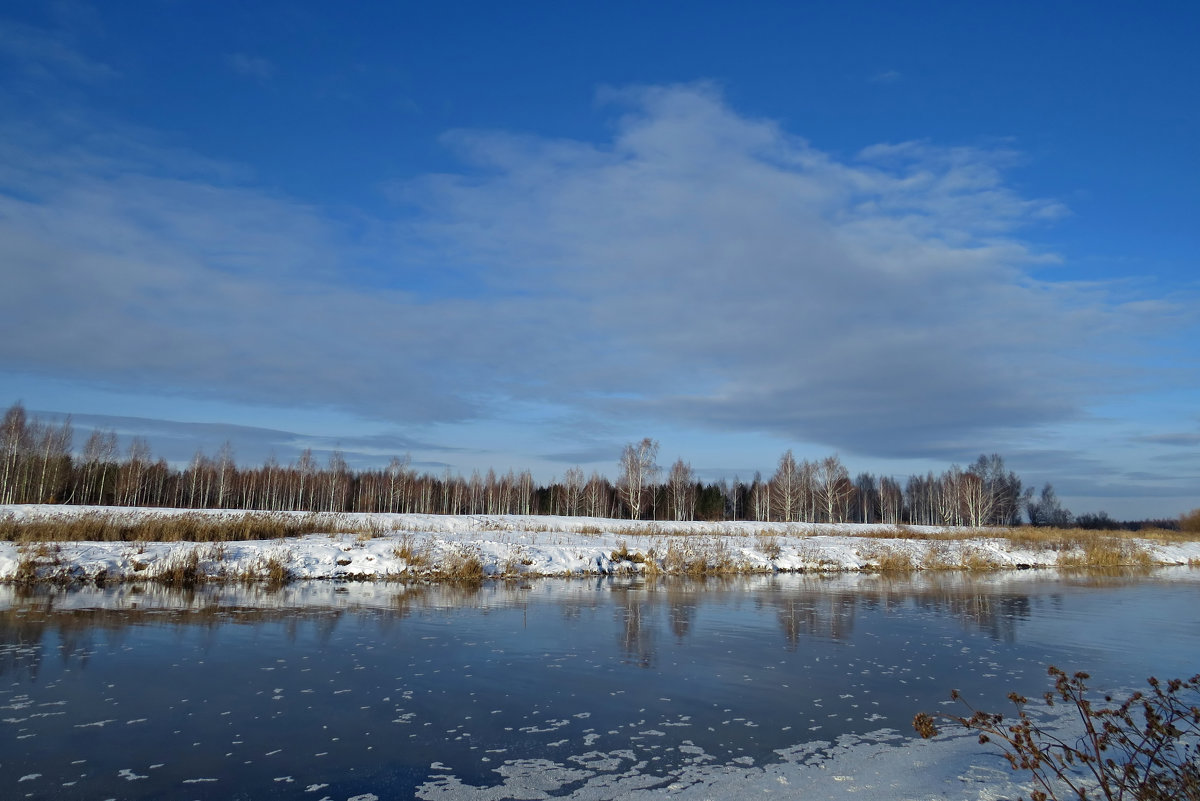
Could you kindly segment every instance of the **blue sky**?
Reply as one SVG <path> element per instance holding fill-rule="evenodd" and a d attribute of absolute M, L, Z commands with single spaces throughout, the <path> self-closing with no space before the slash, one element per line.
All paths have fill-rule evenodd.
<path fill-rule="evenodd" d="M 998 451 L 1029 483 L 1053 482 L 1074 512 L 1105 510 L 1118 517 L 1170 516 L 1200 505 L 1200 373 L 1196 351 L 1200 199 L 1200 8 L 1188 3 L 441 3 L 177 2 L 0 3 L 0 402 L 149 438 L 157 454 L 179 461 L 230 440 L 241 463 L 340 447 L 354 466 L 375 465 L 403 452 L 428 469 L 529 468 L 544 481 L 577 464 L 613 475 L 622 444 L 652 435 L 664 464 L 683 456 L 706 478 L 770 474 L 784 449 L 811 459 L 838 452 L 851 469 L 904 476 Z"/>

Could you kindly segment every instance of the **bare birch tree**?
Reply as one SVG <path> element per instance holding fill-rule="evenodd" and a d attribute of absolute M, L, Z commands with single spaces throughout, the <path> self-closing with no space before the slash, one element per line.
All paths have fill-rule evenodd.
<path fill-rule="evenodd" d="M 584 493 L 585 479 L 583 471 L 578 465 L 565 470 L 563 481 L 565 513 L 570 516 L 575 516 L 579 514 Z"/>
<path fill-rule="evenodd" d="M 674 519 L 678 521 L 692 520 L 695 516 L 695 476 L 690 464 L 680 458 L 673 465 L 669 473 L 667 482 L 669 499 Z"/>
<path fill-rule="evenodd" d="M 591 475 L 584 489 L 584 498 L 587 515 L 591 517 L 606 517 L 610 496 L 610 485 L 606 479 L 594 470 Z"/>
<path fill-rule="evenodd" d="M 622 499 L 629 511 L 631 519 L 640 519 L 647 493 L 653 483 L 659 469 L 655 461 L 657 456 L 659 446 L 658 442 L 649 438 L 644 438 L 639 444 L 626 444 L 620 460 L 620 475 L 618 481 L 618 490 Z"/>
<path fill-rule="evenodd" d="M 846 514 L 846 506 L 854 491 L 854 485 L 850 482 L 848 472 L 837 455 L 827 457 L 817 464 L 814 476 L 816 495 L 826 522 L 844 522 Z"/>
<path fill-rule="evenodd" d="M 781 456 L 776 472 L 769 482 L 772 517 L 787 522 L 797 521 L 801 494 L 801 485 L 799 469 L 790 449 Z"/>

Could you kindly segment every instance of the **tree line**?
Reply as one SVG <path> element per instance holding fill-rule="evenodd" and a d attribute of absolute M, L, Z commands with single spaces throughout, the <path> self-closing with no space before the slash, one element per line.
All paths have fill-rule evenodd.
<path fill-rule="evenodd" d="M 1072 525 L 1072 514 L 1062 507 L 1049 483 L 1037 494 L 1006 467 L 1000 455 L 982 455 L 965 469 L 954 465 L 940 474 L 912 475 L 904 482 L 863 472 L 852 478 L 838 456 L 797 461 L 790 450 L 782 455 L 771 477 L 701 482 L 689 463 L 680 458 L 664 473 L 657 463 L 659 444 L 650 438 L 624 447 L 615 483 L 595 470 L 587 477 L 579 466 L 567 469 L 561 478 L 539 485 L 528 470 L 457 475 L 448 469 L 440 474 L 416 471 L 408 456 L 396 457 L 379 469 L 352 470 L 337 449 L 320 462 L 309 449 L 288 465 L 271 458 L 258 467 L 238 467 L 229 442 L 211 456 L 200 451 L 181 469 L 153 456 L 147 440 L 134 436 L 122 453 L 115 431 L 94 430 L 77 452 L 70 418 L 54 424 L 29 417 L 20 402 L 7 409 L 0 427 L 0 504 L 36 503 L 282 511 L 556 515 L 662 520 L 744 520 L 802 522 L 847 522 L 959 526 Z M 1078 519 L 1102 527 L 1122 527 L 1102 513 Z"/>

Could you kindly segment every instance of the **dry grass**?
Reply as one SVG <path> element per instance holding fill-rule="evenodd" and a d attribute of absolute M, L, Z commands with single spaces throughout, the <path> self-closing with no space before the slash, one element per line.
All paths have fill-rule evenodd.
<path fill-rule="evenodd" d="M 1003 537 L 1016 547 L 1043 548 L 1060 551 L 1087 548 L 1091 543 L 1141 539 L 1167 544 L 1200 541 L 1200 533 L 1159 529 L 1145 529 L 1134 532 L 1118 532 L 1089 530 L 1074 528 L 1067 529 L 1048 527 L 1021 527 L 998 530 L 998 535 Z"/>
<path fill-rule="evenodd" d="M 782 548 L 776 535 L 766 531 L 758 533 L 757 540 L 757 545 L 759 549 L 769 561 L 776 561 L 782 554 Z"/>
<path fill-rule="evenodd" d="M 1149 553 L 1134 543 L 1116 538 L 1101 539 L 1097 538 L 1089 541 L 1077 548 L 1060 552 L 1057 563 L 1059 567 L 1071 568 L 1150 567 L 1153 563 Z"/>
<path fill-rule="evenodd" d="M 293 574 L 284 557 L 277 554 L 270 554 L 265 556 L 260 560 L 255 578 L 265 580 L 269 586 L 277 587 L 286 584 L 292 580 Z"/>
<path fill-rule="evenodd" d="M 1000 569 L 1001 565 L 984 551 L 976 548 L 964 548 L 959 551 L 958 558 L 958 569 L 972 571 L 988 571 Z"/>
<path fill-rule="evenodd" d="M 900 523 L 889 528 L 871 529 L 852 533 L 851 536 L 867 539 L 889 539 L 949 541 L 979 538 L 988 534 L 976 529 L 955 529 L 951 528 L 928 530 L 919 530 Z"/>
<path fill-rule="evenodd" d="M 723 540 L 686 537 L 673 537 L 668 539 L 662 557 L 657 560 L 661 572 L 669 574 L 697 576 L 739 572 L 746 572 L 746 566 L 736 563 Z"/>
<path fill-rule="evenodd" d="M 628 550 L 628 546 L 626 540 L 618 540 L 619 549 L 611 551 L 610 557 L 611 561 L 619 563 L 623 562 L 627 562 L 635 564 L 647 564 L 647 558 L 639 552 L 632 552 Z"/>
<path fill-rule="evenodd" d="M 882 546 L 875 546 L 859 554 L 868 562 L 864 569 L 874 572 L 911 572 L 919 569 L 909 552 L 899 549 Z"/>
<path fill-rule="evenodd" d="M 524 546 L 519 545 L 511 548 L 509 554 L 500 571 L 506 576 L 518 576 L 524 573 L 526 569 L 532 566 L 534 561 Z"/>
<path fill-rule="evenodd" d="M 943 544 L 934 543 L 927 546 L 924 552 L 919 558 L 920 570 L 948 570 L 957 569 L 958 566 L 949 547 Z"/>
<path fill-rule="evenodd" d="M 19 584 L 31 584 L 39 580 L 40 576 L 39 569 L 40 565 L 38 556 L 29 549 L 23 549 L 19 555 L 17 568 L 14 574 L 13 580 Z"/>
<path fill-rule="evenodd" d="M 41 543 L 27 543 L 20 546 L 18 553 L 18 565 L 11 580 L 18 585 L 27 585 L 42 581 L 61 582 L 70 581 L 61 557 L 61 549 L 57 544 Z"/>
<path fill-rule="evenodd" d="M 751 572 L 746 564 L 736 562 L 721 538 L 706 538 L 685 536 L 668 538 L 662 551 L 655 548 L 648 550 L 642 563 L 647 575 L 675 575 L 702 576 Z M 635 560 L 640 554 L 629 554 L 630 561 Z"/>
<path fill-rule="evenodd" d="M 337 515 L 312 513 L 303 515 L 253 512 L 219 516 L 194 513 L 147 516 L 137 519 L 101 512 L 91 512 L 79 515 L 20 520 L 10 513 L 0 517 L 0 541 L 19 542 L 56 542 L 79 541 L 112 542 L 220 542 L 282 539 L 316 533 L 351 533 L 370 538 L 382 532 L 377 526 L 348 524 Z"/>
<path fill-rule="evenodd" d="M 143 574 L 152 580 L 171 587 L 192 587 L 209 581 L 229 579 L 246 582 L 264 582 L 271 587 L 281 587 L 294 579 L 294 574 L 290 566 L 291 555 L 285 551 L 265 554 L 258 558 L 253 565 L 238 573 L 229 573 L 220 563 L 226 559 L 226 549 L 224 543 L 214 543 L 204 546 L 198 546 L 173 554 L 157 565 L 132 558 L 131 564 L 134 571 Z"/>
<path fill-rule="evenodd" d="M 399 542 L 393 548 L 392 553 L 395 558 L 403 559 L 409 567 L 420 567 L 430 563 L 430 553 L 428 541 L 418 546 L 411 534 L 406 534 L 400 538 Z"/>
<path fill-rule="evenodd" d="M 437 573 L 437 577 L 445 580 L 461 582 L 480 582 L 487 576 L 481 556 L 477 550 L 466 546 L 461 546 L 446 554 Z"/>
<path fill-rule="evenodd" d="M 989 555 L 987 551 L 976 547 L 964 546 L 957 547 L 946 544 L 939 543 L 929 545 L 916 564 L 916 569 L 927 571 L 973 571 L 980 572 L 1000 569 L 1002 565 Z"/>
<path fill-rule="evenodd" d="M 194 548 L 184 553 L 174 555 L 166 561 L 154 576 L 155 580 L 167 586 L 178 587 L 190 587 L 205 581 L 208 577 L 201 569 L 201 556 L 198 549 Z"/>

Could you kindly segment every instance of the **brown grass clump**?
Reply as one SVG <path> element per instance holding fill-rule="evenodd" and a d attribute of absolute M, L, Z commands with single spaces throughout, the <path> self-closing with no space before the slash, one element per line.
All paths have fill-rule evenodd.
<path fill-rule="evenodd" d="M 291 556 L 287 552 L 265 554 L 259 557 L 254 564 L 235 578 L 245 582 L 265 582 L 268 588 L 279 588 L 294 580 L 295 576 L 289 564 Z"/>
<path fill-rule="evenodd" d="M 477 551 L 467 548 L 460 548 L 449 553 L 444 560 L 440 573 L 441 577 L 452 581 L 467 582 L 480 582 L 485 578 L 486 574 L 481 556 Z"/>
<path fill-rule="evenodd" d="M 26 543 L 19 547 L 17 567 L 11 580 L 18 585 L 26 585 L 45 580 L 58 581 L 70 580 L 65 571 L 61 557 L 61 549 L 58 545 L 43 543 Z"/>
<path fill-rule="evenodd" d="M 977 548 L 964 548 L 959 552 L 958 568 L 969 571 L 989 571 L 998 569 L 1002 567 L 984 551 Z"/>
<path fill-rule="evenodd" d="M 37 581 L 39 577 L 39 567 L 38 558 L 32 553 L 28 551 L 24 551 L 19 554 L 17 569 L 14 574 L 13 581 L 19 584 L 31 584 Z"/>
<path fill-rule="evenodd" d="M 1094 538 L 1069 551 L 1061 552 L 1057 561 L 1058 567 L 1073 568 L 1105 568 L 1135 566 L 1140 567 L 1148 567 L 1153 564 L 1149 553 L 1134 543 L 1117 538 Z"/>
<path fill-rule="evenodd" d="M 985 571 L 1000 569 L 1000 564 L 991 558 L 985 550 L 972 547 L 961 547 L 956 549 L 951 546 L 940 544 L 931 544 L 919 559 L 919 569 L 933 571 L 940 570 Z"/>
<path fill-rule="evenodd" d="M 282 586 L 290 582 L 293 577 L 291 569 L 281 556 L 273 554 L 265 557 L 261 560 L 260 570 L 263 578 L 267 581 L 268 586 L 277 587 Z"/>
<path fill-rule="evenodd" d="M 648 561 L 645 555 L 635 551 L 633 552 L 629 551 L 626 541 L 620 540 L 618 549 L 611 552 L 610 557 L 611 561 L 616 562 L 629 562 L 635 564 L 644 564 Z"/>
<path fill-rule="evenodd" d="M 949 552 L 948 546 L 936 543 L 930 543 L 926 548 L 919 561 L 920 569 L 933 571 L 953 569 L 957 567 Z"/>
<path fill-rule="evenodd" d="M 1193 538 L 1200 535 L 1200 507 L 1185 514 L 1181 515 L 1179 528 L 1181 533 L 1189 535 Z"/>
<path fill-rule="evenodd" d="M 764 531 L 759 533 L 757 540 L 757 544 L 759 549 L 768 560 L 773 561 L 777 560 L 782 554 L 782 549 L 777 536 L 769 532 Z"/>
<path fill-rule="evenodd" d="M 884 546 L 877 546 L 862 554 L 863 558 L 868 562 L 865 569 L 876 572 L 911 572 L 916 570 L 917 566 L 908 552 Z"/>
<path fill-rule="evenodd" d="M 430 559 L 428 543 L 418 546 L 411 534 L 405 534 L 393 548 L 392 553 L 395 558 L 403 559 L 409 567 L 419 567 L 429 564 Z"/>
<path fill-rule="evenodd" d="M 723 541 L 718 539 L 710 541 L 691 537 L 670 538 L 660 561 L 661 572 L 672 574 L 697 576 L 735 572 L 738 568 Z"/>
<path fill-rule="evenodd" d="M 198 549 L 193 548 L 184 553 L 174 555 L 155 573 L 154 578 L 158 582 L 171 587 L 190 587 L 205 581 L 207 577 L 200 568 L 201 564 L 201 556 Z"/>

